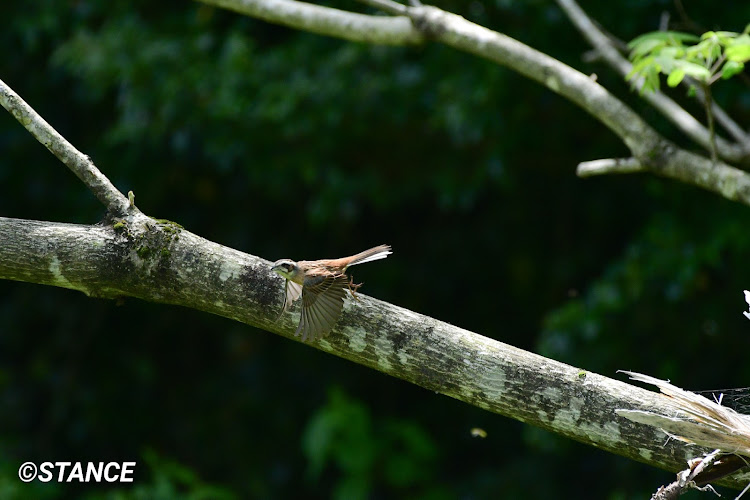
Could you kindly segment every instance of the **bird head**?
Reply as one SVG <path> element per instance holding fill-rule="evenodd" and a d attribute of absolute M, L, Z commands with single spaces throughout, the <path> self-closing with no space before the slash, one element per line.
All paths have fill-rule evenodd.
<path fill-rule="evenodd" d="M 289 259 L 282 259 L 275 262 L 271 269 L 284 278 L 293 280 L 299 272 L 299 268 L 297 264 L 293 261 Z"/>

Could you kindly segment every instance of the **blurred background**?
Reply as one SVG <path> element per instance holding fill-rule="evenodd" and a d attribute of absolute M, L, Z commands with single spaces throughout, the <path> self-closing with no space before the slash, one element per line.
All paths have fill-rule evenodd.
<path fill-rule="evenodd" d="M 0 76 L 124 191 L 134 190 L 139 208 L 150 216 L 173 220 L 207 239 L 271 260 L 340 257 L 385 242 L 395 251 L 387 261 L 355 268 L 355 280 L 366 282 L 364 293 L 554 359 L 615 378 L 617 369 L 637 370 L 694 390 L 750 386 L 750 331 L 742 289 L 748 288 L 749 208 L 691 187 L 645 175 L 578 179 L 574 172 L 579 161 L 629 155 L 624 146 L 596 120 L 546 89 L 506 69 L 438 45 L 410 48 L 367 46 L 294 31 L 193 2 L 70 0 L 5 4 Z M 541 498 L 580 497 L 582 480 L 590 498 L 643 499 L 674 476 L 450 399 L 248 326 L 192 310 L 127 299 L 122 306 L 65 289 L 0 281 L 0 495 L 4 498 Z M 7 113 L 0 114 L 0 216 L 93 225 L 105 214 L 90 192 Z M 589 48 L 553 2 L 498 0 L 482 2 L 444 1 L 437 5 L 518 39 L 598 78 L 670 138 L 691 147 L 602 64 L 582 62 Z M 584 2 L 582 6 L 609 31 L 626 40 L 658 28 L 662 13 L 670 13 L 673 29 L 742 31 L 750 15 L 750 3 L 689 3 L 643 0 L 635 2 Z M 138 461 L 133 486 L 20 483 L 16 469 L 24 460 Z M 715 86 L 714 97 L 742 124 L 750 123 L 750 91 L 741 77 Z M 678 89 L 671 94 L 703 120 L 703 112 Z M 361 5 L 338 1 L 335 6 L 366 11 Z M 471 428 L 486 430 L 487 438 L 472 437 Z"/>

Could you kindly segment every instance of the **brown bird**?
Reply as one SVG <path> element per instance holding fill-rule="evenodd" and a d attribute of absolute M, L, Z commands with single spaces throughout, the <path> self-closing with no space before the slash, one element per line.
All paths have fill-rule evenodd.
<path fill-rule="evenodd" d="M 338 259 L 295 262 L 289 259 L 277 260 L 271 269 L 286 279 L 285 298 L 282 314 L 302 295 L 302 310 L 299 324 L 294 336 L 302 333 L 302 341 L 313 340 L 324 337 L 330 332 L 341 313 L 347 288 L 355 298 L 356 291 L 362 284 L 355 284 L 346 274 L 346 270 L 350 266 L 385 258 L 392 253 L 389 245 L 380 245 L 352 256 Z"/>

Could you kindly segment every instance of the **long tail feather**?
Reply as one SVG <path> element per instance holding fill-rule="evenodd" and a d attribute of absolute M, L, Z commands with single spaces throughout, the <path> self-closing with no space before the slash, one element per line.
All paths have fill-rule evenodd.
<path fill-rule="evenodd" d="M 391 247 L 388 245 L 380 245 L 367 250 L 353 256 L 349 266 L 369 262 L 386 258 L 388 255 L 392 254 Z"/>

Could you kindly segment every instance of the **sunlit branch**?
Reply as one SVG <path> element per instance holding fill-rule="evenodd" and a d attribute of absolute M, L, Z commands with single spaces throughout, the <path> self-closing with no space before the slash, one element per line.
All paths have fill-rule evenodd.
<path fill-rule="evenodd" d="M 578 176 L 584 178 L 598 175 L 615 174 L 621 174 L 643 172 L 647 170 L 636 158 L 610 158 L 584 162 L 580 163 L 577 168 L 576 173 Z"/>
<path fill-rule="evenodd" d="M 196 0 L 209 5 L 220 7 L 277 24 L 310 32 L 358 42 L 393 45 L 406 45 L 423 43 L 424 38 L 407 17 L 390 17 L 365 15 L 293 0 Z"/>

